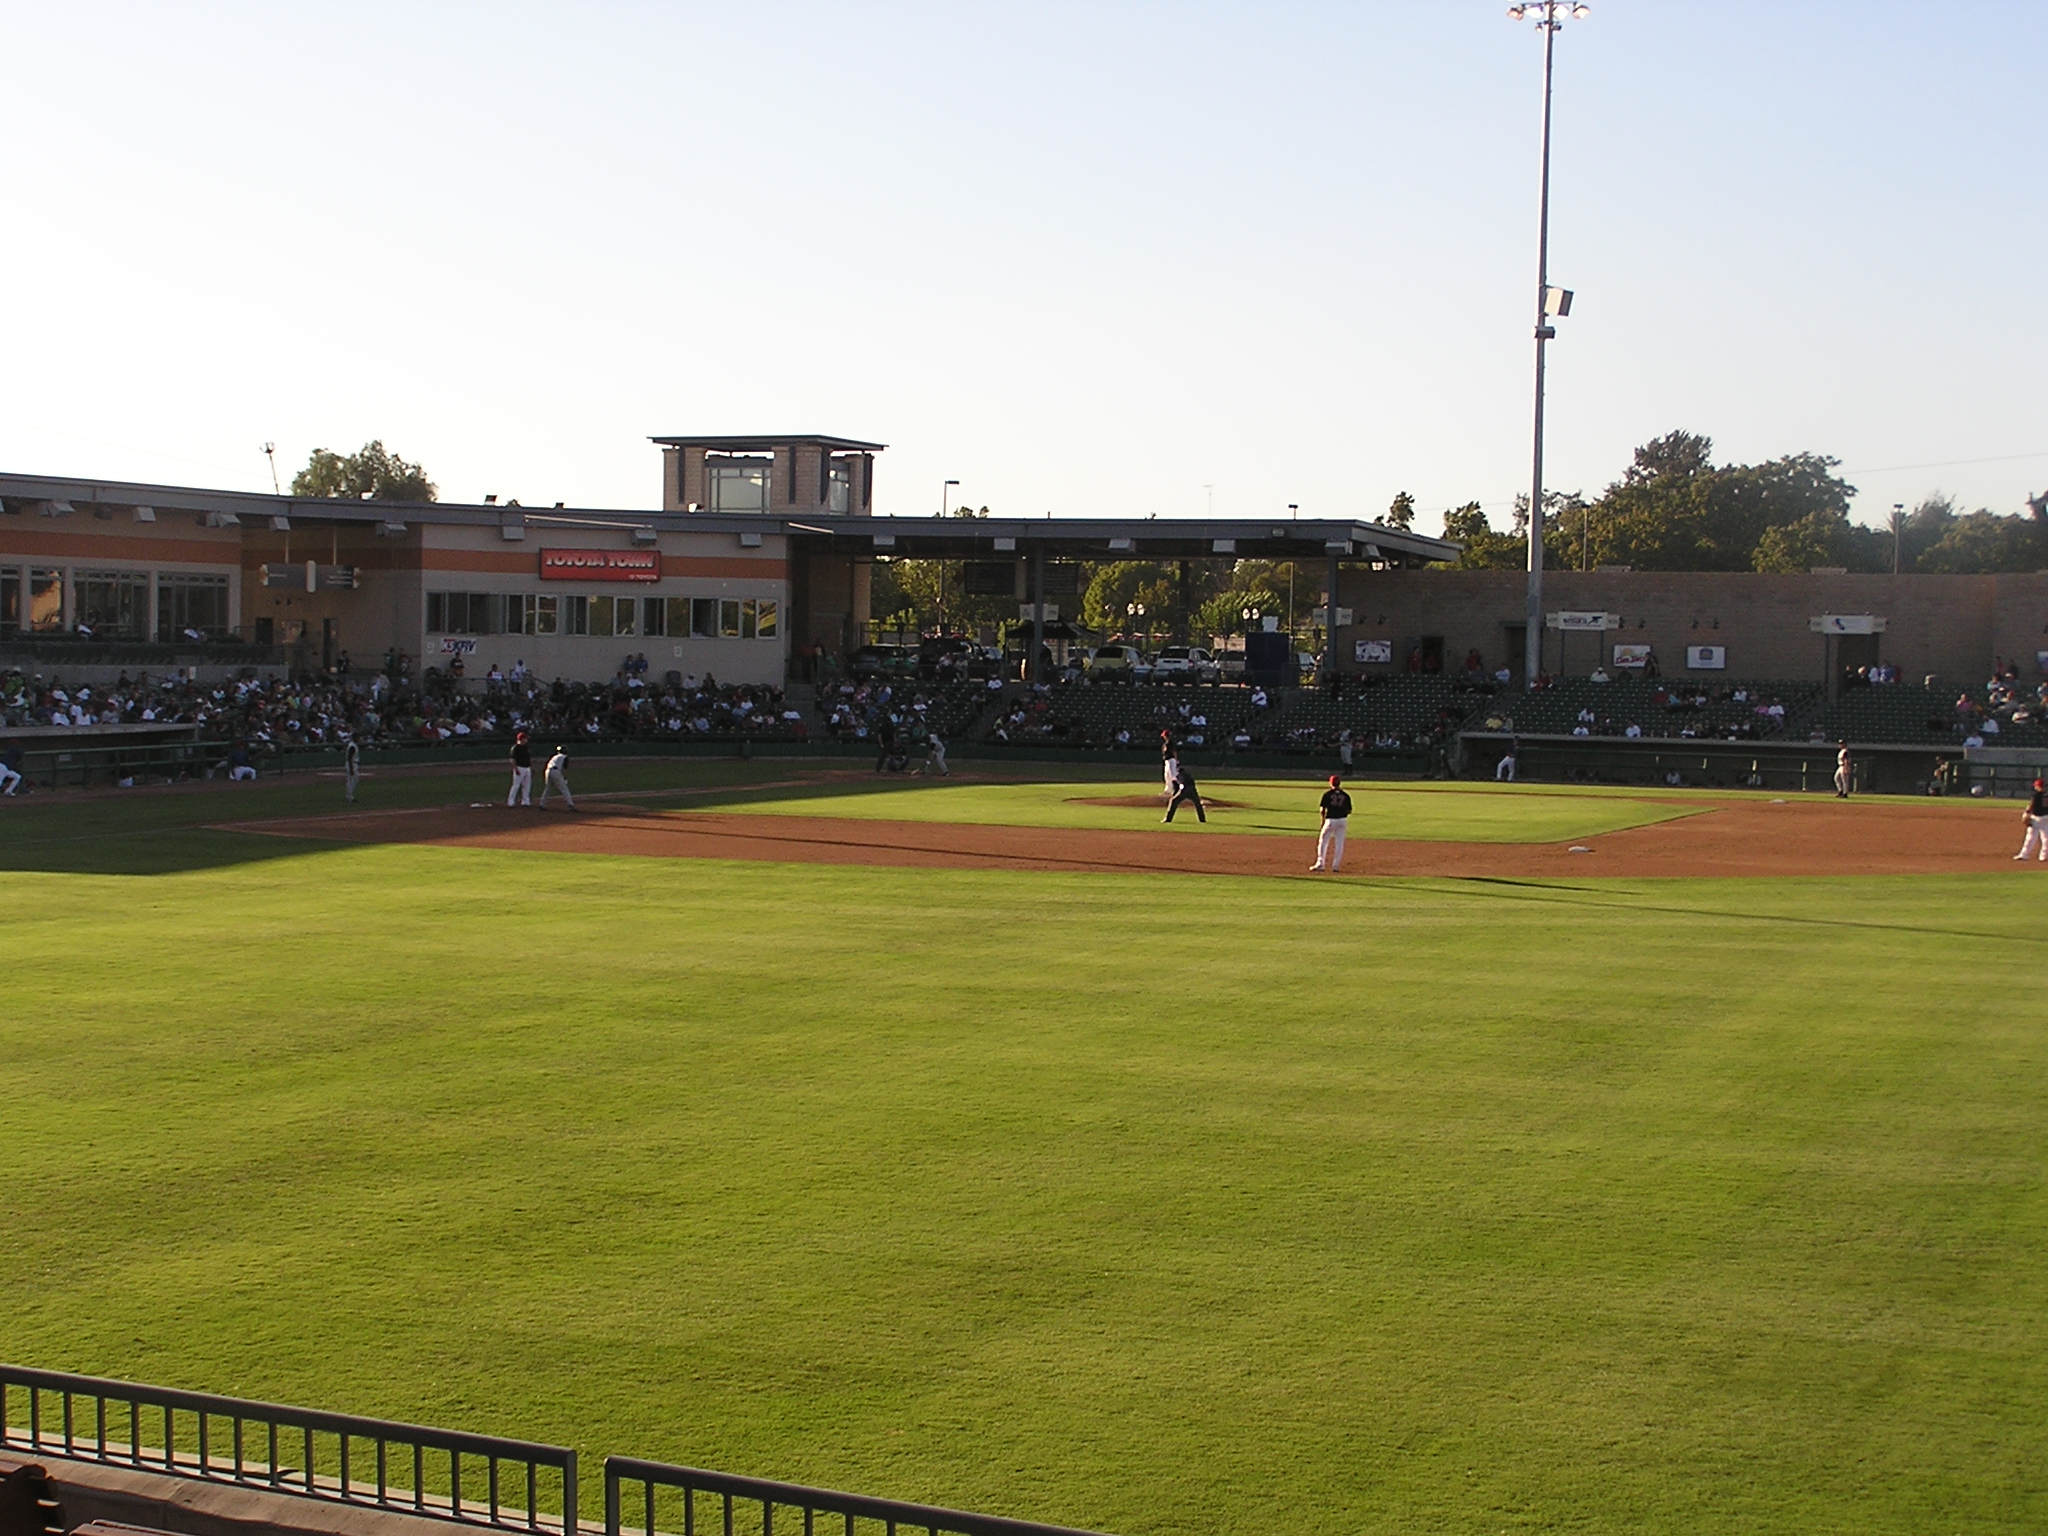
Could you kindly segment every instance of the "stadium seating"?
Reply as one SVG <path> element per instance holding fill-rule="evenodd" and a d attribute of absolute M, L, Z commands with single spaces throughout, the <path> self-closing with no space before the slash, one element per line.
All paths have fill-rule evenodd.
<path fill-rule="evenodd" d="M 986 734 L 990 740 L 1009 744 L 1139 748 L 1156 746 L 1161 731 L 1171 730 L 1178 740 L 1211 747 L 1223 745 L 1252 713 L 1252 689 L 1237 685 L 1099 684 L 1083 682 L 1056 684 L 1044 695 L 1027 694 L 988 716 Z"/>
<path fill-rule="evenodd" d="M 1974 728 L 1986 746 L 2021 747 L 2048 746 L 2048 725 L 2040 702 L 2007 704 L 1991 710 L 1988 721 L 1982 711 L 1967 716 L 1957 711 L 1955 695 L 1918 686 L 1893 684 L 1852 687 L 1818 714 L 1816 725 L 1824 739 L 1952 747 L 1962 744 Z M 1970 696 L 1981 705 L 1988 701 L 1974 690 Z"/>
<path fill-rule="evenodd" d="M 1804 732 L 1822 693 L 1818 683 L 1760 681 L 1701 683 L 1688 680 L 1672 682 L 1628 678 L 1603 684 L 1572 677 L 1539 692 L 1501 695 L 1475 711 L 1466 719 L 1466 730 L 1508 730 L 1531 735 L 1573 735 L 1582 724 L 1589 736 L 1624 737 L 1632 724 L 1645 739 L 1779 739 Z M 1783 714 L 1763 713 L 1776 705 Z"/>

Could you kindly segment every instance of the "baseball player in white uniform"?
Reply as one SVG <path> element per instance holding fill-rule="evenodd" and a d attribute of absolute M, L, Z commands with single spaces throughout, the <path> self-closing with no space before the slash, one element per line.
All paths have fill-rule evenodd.
<path fill-rule="evenodd" d="M 351 804 L 355 803 L 360 770 L 360 756 L 358 743 L 352 739 L 346 745 L 344 751 L 344 769 L 346 801 Z"/>
<path fill-rule="evenodd" d="M 545 777 L 539 806 L 544 809 L 550 792 L 559 792 L 571 812 L 575 811 L 576 807 L 565 776 L 567 758 L 566 745 L 560 745 L 550 757 L 545 767 Z"/>
<path fill-rule="evenodd" d="M 1341 786 L 1341 775 L 1331 775 L 1328 782 L 1329 786 L 1320 801 L 1321 824 L 1316 860 L 1310 872 L 1339 872 L 1344 850 L 1349 816 L 1353 809 L 1350 796 Z"/>
<path fill-rule="evenodd" d="M 1852 779 L 1851 754 L 1846 742 L 1841 742 L 1838 754 L 1836 771 L 1834 777 L 1835 792 L 1838 798 L 1850 798 Z"/>

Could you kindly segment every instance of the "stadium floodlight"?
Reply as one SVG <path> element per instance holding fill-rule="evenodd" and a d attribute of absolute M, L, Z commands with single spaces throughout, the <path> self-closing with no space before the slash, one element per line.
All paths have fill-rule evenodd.
<path fill-rule="evenodd" d="M 1581 20 L 1591 13 L 1588 6 L 1556 0 L 1527 0 L 1509 7 L 1507 14 L 1513 21 L 1532 20 L 1544 39 L 1539 191 L 1538 264 L 1535 315 L 1535 370 L 1531 489 L 1528 522 L 1528 565 L 1524 663 L 1524 687 L 1534 688 L 1540 667 L 1543 626 L 1543 476 L 1545 345 L 1556 333 L 1551 319 L 1570 314 L 1572 291 L 1551 287 L 1547 274 L 1548 211 L 1550 183 L 1551 109 L 1555 37 L 1566 19 Z"/>

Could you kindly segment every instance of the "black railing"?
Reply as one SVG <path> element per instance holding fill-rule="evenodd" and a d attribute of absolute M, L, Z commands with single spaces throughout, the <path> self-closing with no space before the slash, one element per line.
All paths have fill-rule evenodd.
<path fill-rule="evenodd" d="M 819 1536 L 819 1516 L 828 1517 L 837 1536 L 861 1536 L 862 1527 L 895 1536 L 899 1528 L 941 1536 L 1097 1536 L 1072 1528 L 904 1502 L 623 1457 L 607 1457 L 605 1464 L 605 1536 L 622 1536 L 627 1529 L 648 1536 L 699 1536 L 700 1531 L 717 1536 L 734 1536 L 738 1530 L 773 1536 L 777 1510 L 800 1513 L 803 1536 Z M 623 1485 L 630 1483 L 638 1489 L 634 1525 L 622 1526 Z M 710 1507 L 702 1513 L 711 1523 L 700 1523 L 699 1497 Z M 658 1501 L 659 1490 L 671 1490 L 670 1499 Z"/>
<path fill-rule="evenodd" d="M 368 1506 L 494 1529 L 577 1536 L 577 1454 L 569 1448 L 52 1371 L 0 1365 L 0 1448 L 273 1490 L 340 1503 Z M 560 1515 L 542 1513 L 542 1499 L 559 1503 Z"/>

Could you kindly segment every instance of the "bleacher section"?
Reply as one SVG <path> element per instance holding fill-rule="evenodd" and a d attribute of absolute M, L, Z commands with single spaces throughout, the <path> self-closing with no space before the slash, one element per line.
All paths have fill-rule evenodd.
<path fill-rule="evenodd" d="M 1643 739 L 1780 740 L 1805 734 L 1820 703 L 1821 687 L 1816 683 L 1759 681 L 1706 684 L 1687 681 L 1669 683 L 1625 678 L 1604 684 L 1570 677 L 1538 693 L 1504 693 L 1467 717 L 1465 729 L 1503 731 L 1532 735 L 1576 735 L 1582 728 L 1587 736 L 1626 739 L 1633 724 Z"/>
<path fill-rule="evenodd" d="M 2048 710 L 2036 699 L 2019 698 L 1990 708 L 1984 695 L 1974 692 L 1970 696 L 1978 707 L 1968 714 L 1958 711 L 1956 695 L 1899 683 L 1852 687 L 1818 714 L 1818 724 L 1825 740 L 1960 747 L 1974 730 L 1986 747 L 2028 748 L 2048 746 Z"/>
<path fill-rule="evenodd" d="M 1444 677 L 1397 675 L 1365 682 L 1348 678 L 1341 690 L 1307 689 L 1293 691 L 1269 718 L 1252 724 L 1248 746 L 1261 750 L 1324 751 L 1334 748 L 1343 732 L 1349 730 L 1356 754 L 1414 749 L 1439 734 L 1455 732 L 1477 707 L 1486 708 L 1493 696 Z"/>
<path fill-rule="evenodd" d="M 996 743 L 1071 747 L 1156 749 L 1161 730 L 1171 730 L 1179 742 L 1198 747 L 1222 747 L 1252 714 L 1252 689 L 1240 685 L 1104 684 L 1079 682 L 1054 685 L 1046 695 L 1024 694 L 1005 700 L 1004 707 L 988 712 L 985 738 Z"/>

